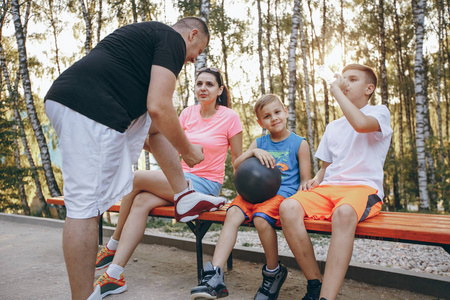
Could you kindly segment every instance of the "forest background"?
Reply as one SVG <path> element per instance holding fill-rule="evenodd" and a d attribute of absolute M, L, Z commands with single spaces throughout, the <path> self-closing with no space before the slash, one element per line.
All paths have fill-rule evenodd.
<path fill-rule="evenodd" d="M 450 211 L 449 130 L 450 49 L 450 0 L 354 0 L 233 0 L 57 0 L 0 0 L 0 63 L 1 67 L 0 136 L 0 212 L 65 218 L 64 208 L 47 206 L 45 198 L 60 195 L 63 187 L 57 138 L 44 112 L 43 97 L 55 78 L 69 66 L 88 53 L 104 37 L 116 28 L 133 22 L 158 21 L 171 25 L 183 16 L 199 16 L 208 23 L 212 37 L 207 50 L 192 64 L 185 66 L 179 77 L 174 102 L 179 111 L 195 102 L 193 84 L 196 70 L 205 66 L 219 67 L 232 94 L 233 108 L 240 115 L 243 126 L 244 151 L 261 132 L 253 112 L 253 104 L 262 94 L 275 93 L 289 109 L 288 129 L 307 139 L 312 155 L 311 166 L 314 174 L 321 165 L 313 156 L 328 123 L 343 116 L 341 110 L 329 93 L 327 84 L 317 76 L 317 66 L 325 64 L 338 73 L 347 63 L 361 63 L 375 68 L 380 75 L 376 96 L 372 97 L 371 104 L 383 104 L 389 108 L 394 132 L 385 167 L 385 210 L 407 210 L 415 206 L 421 211 L 446 213 Z M 235 194 L 232 167 L 228 156 L 223 193 L 231 199 Z M 152 156 L 143 150 L 140 161 L 133 169 L 157 169 Z"/>

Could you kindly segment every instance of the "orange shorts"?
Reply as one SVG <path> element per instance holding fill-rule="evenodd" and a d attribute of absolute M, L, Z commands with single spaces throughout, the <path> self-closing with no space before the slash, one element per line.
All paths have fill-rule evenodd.
<path fill-rule="evenodd" d="M 344 204 L 350 205 L 356 212 L 359 222 L 376 215 L 380 212 L 383 203 L 377 194 L 377 190 L 371 187 L 364 185 L 325 185 L 321 186 L 317 186 L 310 191 L 300 191 L 290 197 L 300 202 L 305 212 L 305 216 L 312 219 L 331 220 L 334 210 L 338 207 Z"/>
<path fill-rule="evenodd" d="M 239 194 L 232 202 L 229 207 L 235 206 L 239 207 L 242 211 L 245 216 L 245 223 L 251 223 L 254 217 L 256 216 L 264 218 L 271 226 L 281 226 L 279 214 L 279 207 L 281 203 L 285 198 L 280 195 L 276 195 L 276 196 L 261 203 L 253 204 L 244 200 Z"/>

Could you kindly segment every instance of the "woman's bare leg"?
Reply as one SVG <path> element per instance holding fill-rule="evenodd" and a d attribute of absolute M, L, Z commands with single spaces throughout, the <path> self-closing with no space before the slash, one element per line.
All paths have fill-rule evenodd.
<path fill-rule="evenodd" d="M 141 192 L 135 197 L 129 213 L 129 217 L 125 223 L 117 250 L 114 257 L 112 264 L 116 264 L 124 268 L 135 249 L 140 242 L 144 233 L 146 227 L 148 215 L 151 210 L 156 207 L 171 205 L 171 201 L 166 200 L 147 192 Z"/>

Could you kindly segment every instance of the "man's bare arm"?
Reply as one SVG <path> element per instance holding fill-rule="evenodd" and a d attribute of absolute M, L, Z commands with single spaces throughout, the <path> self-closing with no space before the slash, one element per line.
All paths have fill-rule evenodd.
<path fill-rule="evenodd" d="M 147 99 L 147 108 L 152 121 L 158 129 L 169 141 L 182 156 L 184 161 L 191 167 L 203 161 L 204 157 L 202 150 L 202 146 L 198 145 L 194 145 L 189 142 L 180 125 L 176 111 L 172 103 L 172 99 L 176 83 L 176 76 L 169 70 L 160 66 L 152 66 L 151 79 Z"/>

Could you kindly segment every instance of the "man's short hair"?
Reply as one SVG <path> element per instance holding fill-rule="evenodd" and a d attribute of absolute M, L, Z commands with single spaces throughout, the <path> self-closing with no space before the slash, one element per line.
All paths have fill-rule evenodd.
<path fill-rule="evenodd" d="M 199 18 L 195 17 L 184 17 L 176 22 L 172 27 L 174 27 L 182 29 L 188 29 L 189 31 L 193 29 L 198 29 L 200 33 L 204 35 L 207 39 L 207 44 L 209 44 L 210 36 L 209 30 L 205 21 Z"/>
<path fill-rule="evenodd" d="M 284 106 L 279 97 L 273 94 L 268 94 L 261 96 L 256 102 L 254 108 L 255 113 L 258 118 L 259 118 L 259 113 L 262 108 L 271 103 L 276 101 L 279 102 L 284 108 Z"/>

